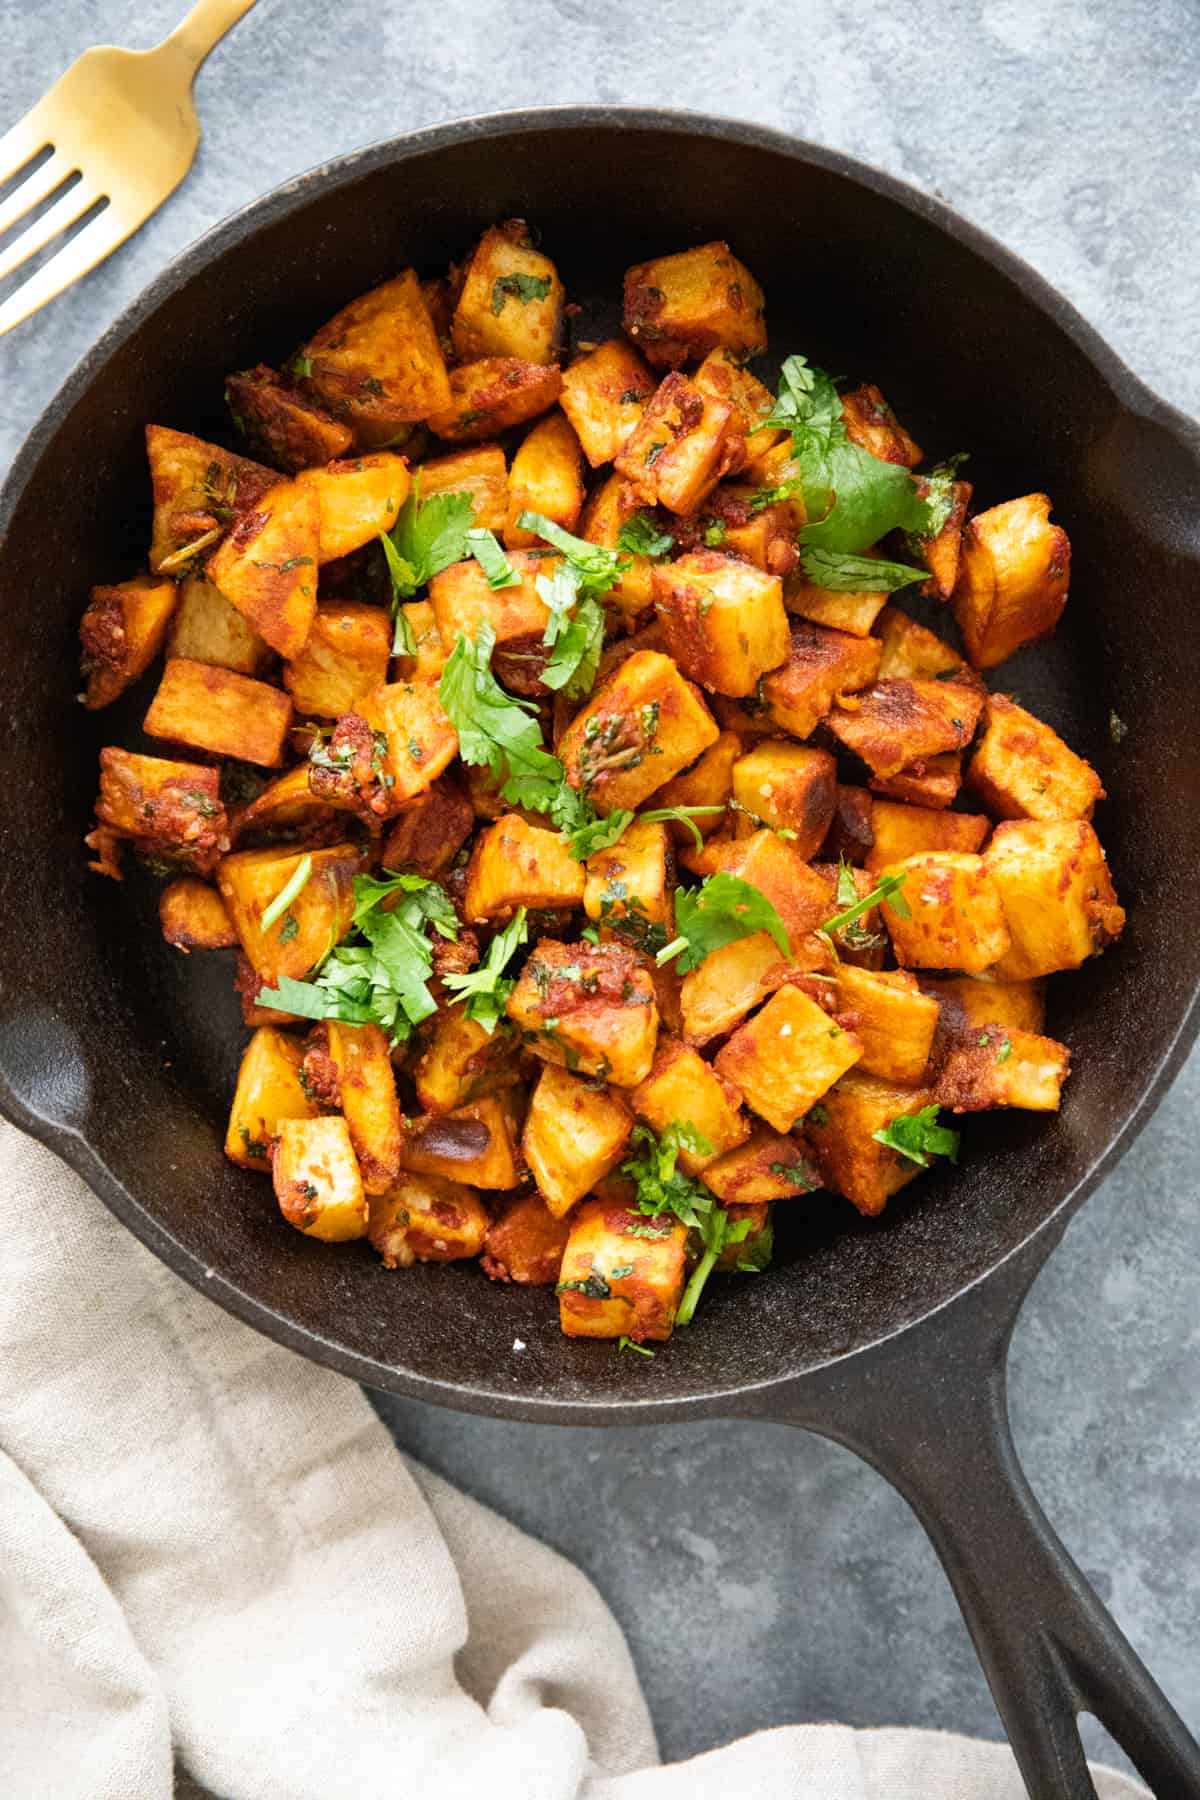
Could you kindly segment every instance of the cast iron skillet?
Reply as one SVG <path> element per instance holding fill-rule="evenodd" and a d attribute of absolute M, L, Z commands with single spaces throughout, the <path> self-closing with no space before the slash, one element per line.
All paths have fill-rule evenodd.
<path fill-rule="evenodd" d="M 178 1272 L 269 1335 L 372 1386 L 491 1415 L 589 1424 L 738 1415 L 791 1422 L 847 1443 L 898 1485 L 928 1528 L 955 1587 L 1031 1793 L 1044 1800 L 1092 1795 L 1073 1715 L 1097 1713 L 1162 1798 L 1200 1795 L 1200 1751 L 1056 1539 L 1016 1464 L 1005 1412 L 1005 1349 L 1022 1297 L 1074 1210 L 1135 1136 L 1196 1035 L 1200 934 L 1181 928 L 1192 917 L 1200 841 L 1197 647 L 1200 637 L 1200 432 L 1138 383 L 1069 306 L 1025 266 L 935 202 L 845 158 L 751 126 L 661 112 L 566 108 L 443 126 L 345 157 L 268 196 L 183 254 L 91 352 L 34 431 L 0 499 L 0 648 L 9 718 L 0 809 L 0 1107 L 71 1162 L 126 1224 Z M 80 840 L 90 814 L 98 743 L 130 741 L 146 691 L 120 716 L 87 717 L 74 705 L 77 620 L 90 582 L 122 579 L 143 561 L 150 510 L 141 431 L 150 420 L 229 440 L 220 396 L 226 371 L 281 356 L 348 299 L 410 262 L 437 272 L 487 223 L 516 213 L 535 221 L 584 312 L 581 336 L 612 328 L 619 272 L 634 259 L 726 235 L 766 287 L 773 342 L 856 379 L 876 379 L 930 453 L 969 448 L 980 502 L 1045 488 L 1074 543 L 1073 598 L 1054 644 L 1012 659 L 999 676 L 1101 768 L 1110 796 L 1098 822 L 1132 923 L 1119 949 L 1053 985 L 1051 1029 L 1073 1047 L 1076 1067 L 1062 1116 L 970 1119 L 963 1167 L 923 1180 L 868 1226 L 839 1201 L 795 1201 L 780 1267 L 759 1279 L 715 1284 L 693 1325 L 651 1363 L 561 1338 L 547 1295 L 491 1286 L 478 1271 L 431 1266 L 393 1275 L 364 1247 L 321 1247 L 283 1226 L 266 1183 L 225 1163 L 219 1144 L 241 1036 L 226 957 L 181 957 L 157 936 L 149 892 L 132 880 L 124 893 L 85 874 Z M 1110 710 L 1130 726 L 1119 749 L 1110 740 Z"/>

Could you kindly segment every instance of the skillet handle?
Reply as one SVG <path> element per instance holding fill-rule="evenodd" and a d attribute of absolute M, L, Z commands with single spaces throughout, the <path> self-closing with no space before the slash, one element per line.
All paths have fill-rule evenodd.
<path fill-rule="evenodd" d="M 1017 1461 L 1006 1406 L 1006 1352 L 1021 1302 L 1045 1254 L 1044 1240 L 932 1318 L 888 1344 L 807 1378 L 791 1390 L 791 1404 L 767 1401 L 762 1411 L 843 1442 L 879 1470 L 908 1500 L 932 1540 L 956 1594 L 1029 1793 L 1036 1800 L 1096 1800 L 1075 1720 L 1081 1709 L 1094 1713 L 1129 1756 L 1159 1800 L 1200 1800 L 1200 1747 L 1102 1605 L 1049 1524 Z"/>

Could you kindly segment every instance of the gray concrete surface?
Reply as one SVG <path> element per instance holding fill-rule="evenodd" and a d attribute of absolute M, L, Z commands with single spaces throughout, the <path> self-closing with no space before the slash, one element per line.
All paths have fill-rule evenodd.
<path fill-rule="evenodd" d="M 941 3 L 749 0 L 735 13 L 714 1 L 532 0 L 504 9 L 480 1 L 262 0 L 202 72 L 198 92 L 205 142 L 187 184 L 131 245 L 47 313 L 0 344 L 0 465 L 94 337 L 177 249 L 231 210 L 315 161 L 371 139 L 473 111 L 579 99 L 678 104 L 766 121 L 865 157 L 942 196 L 1023 254 L 1070 296 L 1145 378 L 1182 407 L 1200 412 L 1200 241 L 1194 229 L 1199 46 L 1196 9 L 1182 0 L 945 0 Z M 758 1726 L 809 1718 L 928 1724 L 998 1736 L 998 1722 L 938 1565 L 904 1505 L 848 1453 L 783 1429 L 730 1425 L 600 1433 L 503 1426 L 383 1401 L 399 1442 L 583 1564 L 609 1598 L 630 1635 L 668 1756 L 677 1757 Z M 1193 1061 L 1123 1167 L 1087 1207 L 1038 1283 L 1018 1332 L 1012 1374 L 1017 1435 L 1033 1481 L 1057 1526 L 1189 1722 L 1200 1728 L 1200 1308 L 1194 1164 L 1200 1061 Z M 184 0 L 61 0 L 53 9 L 0 0 L 0 129 L 26 109 L 80 49 L 97 40 L 148 46 L 175 22 Z"/>

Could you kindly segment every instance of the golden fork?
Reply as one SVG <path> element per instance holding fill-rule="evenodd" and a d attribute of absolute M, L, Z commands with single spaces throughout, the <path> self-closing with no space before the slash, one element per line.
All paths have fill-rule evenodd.
<path fill-rule="evenodd" d="M 194 158 L 201 134 L 190 91 L 196 72 L 210 51 L 256 0 L 199 0 L 181 23 L 160 45 L 142 53 L 102 45 L 85 51 L 25 117 L 0 138 L 0 187 L 24 169 L 24 178 L 0 204 L 0 235 L 7 231 L 35 207 L 57 194 L 51 205 L 0 252 L 0 282 L 94 208 L 99 208 L 74 236 L 12 291 L 0 306 L 0 335 L 15 326 L 104 259 L 148 219 L 183 179 Z M 74 174 L 80 178 L 60 194 L 56 193 Z M 49 146 L 51 154 L 33 168 L 36 158 Z"/>

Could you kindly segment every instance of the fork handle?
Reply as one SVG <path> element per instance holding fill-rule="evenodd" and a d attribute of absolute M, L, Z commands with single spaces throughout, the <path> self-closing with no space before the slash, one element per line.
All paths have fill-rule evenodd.
<path fill-rule="evenodd" d="M 196 4 L 159 48 L 173 50 L 185 60 L 194 73 L 213 48 L 239 21 L 256 0 L 196 0 Z"/>

